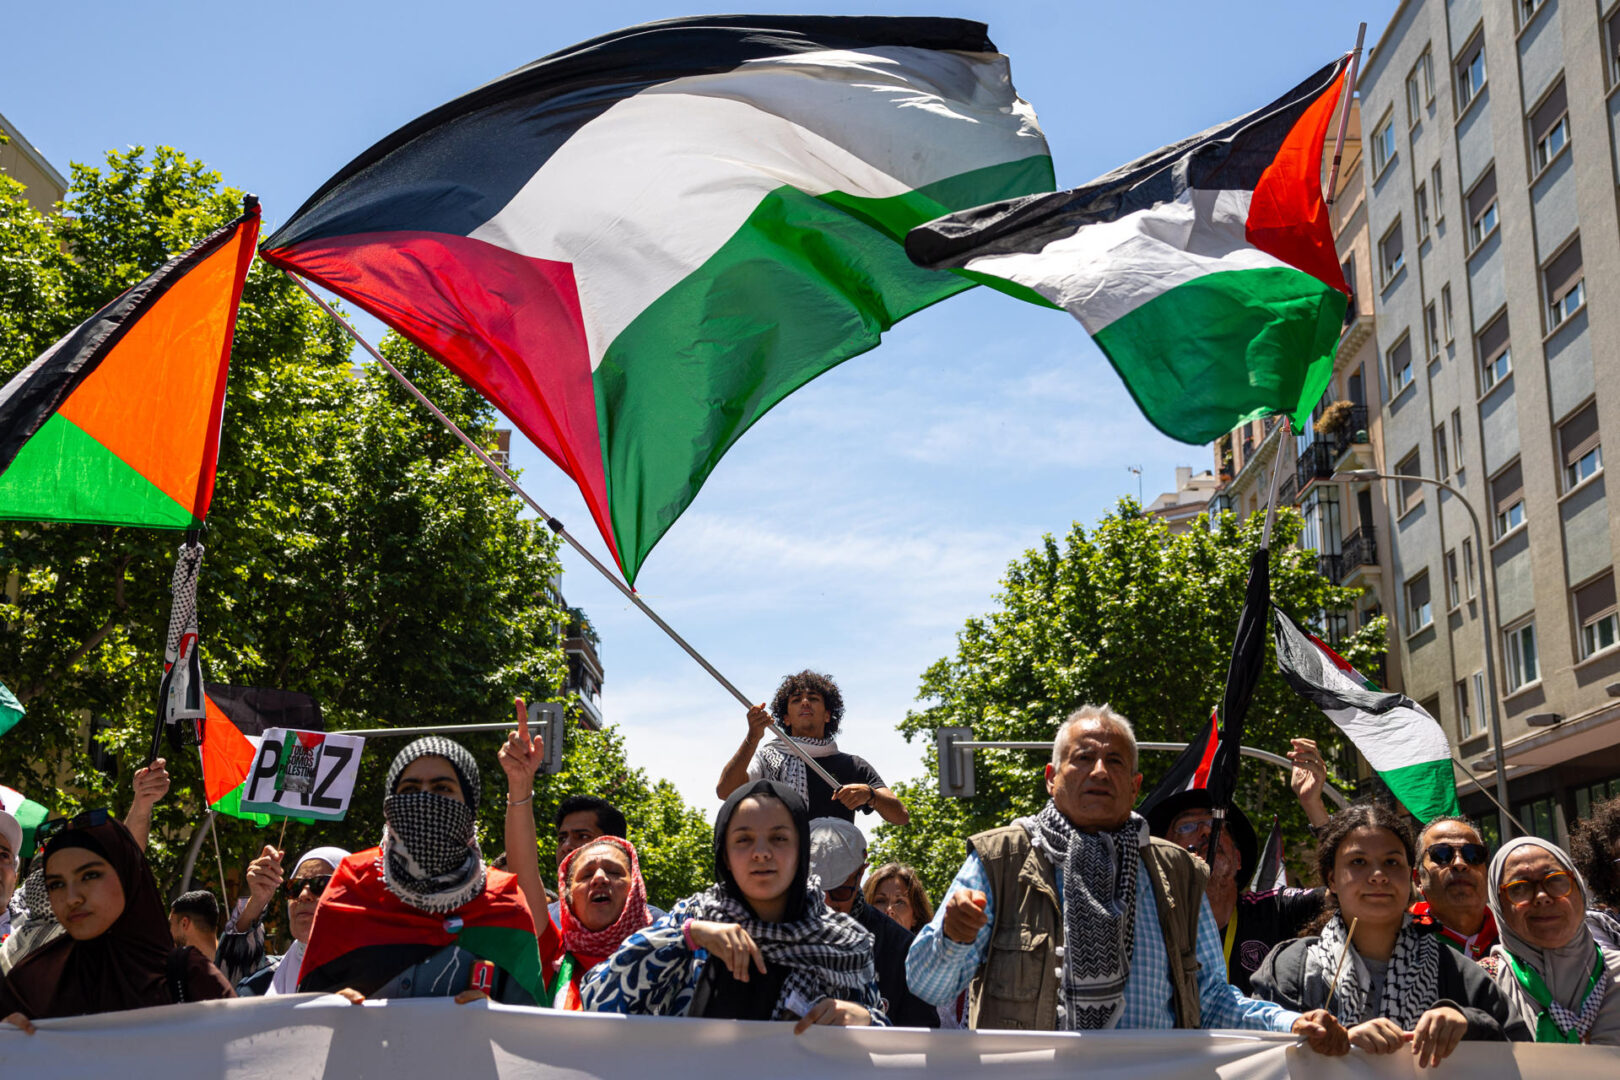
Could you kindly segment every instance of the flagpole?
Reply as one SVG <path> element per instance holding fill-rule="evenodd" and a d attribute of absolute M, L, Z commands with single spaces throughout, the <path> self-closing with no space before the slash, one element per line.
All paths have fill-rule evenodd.
<path fill-rule="evenodd" d="M 1261 547 L 1268 550 L 1275 516 L 1281 469 L 1284 453 L 1283 441 L 1292 434 L 1291 419 L 1285 415 L 1282 419 L 1282 429 L 1276 450 L 1268 499 L 1266 516 L 1264 522 Z"/>
<path fill-rule="evenodd" d="M 1484 784 L 1468 767 L 1454 750 L 1452 760 L 1490 801 L 1502 811 L 1504 821 L 1511 824 L 1522 835 L 1530 835 L 1523 825 L 1514 817 L 1512 813 Z"/>
<path fill-rule="evenodd" d="M 507 487 L 535 511 L 551 531 L 558 535 L 683 650 L 740 703 L 747 709 L 755 704 L 642 600 L 639 595 L 598 559 L 555 518 L 546 512 L 506 471 L 375 347 L 363 338 L 343 316 L 323 299 L 300 277 L 281 267 L 283 273 L 299 287 L 441 423 L 478 457 Z M 783 744 L 835 790 L 842 786 L 820 763 L 795 742 L 773 716 L 769 727 Z"/>
<path fill-rule="evenodd" d="M 1346 92 L 1343 101 L 1328 185 L 1325 194 L 1325 202 L 1330 207 L 1335 203 L 1337 179 L 1339 174 L 1343 148 L 1346 138 L 1349 116 L 1353 101 L 1360 57 L 1362 52 L 1367 24 L 1363 21 L 1359 26 L 1357 39 L 1346 78 Z"/>

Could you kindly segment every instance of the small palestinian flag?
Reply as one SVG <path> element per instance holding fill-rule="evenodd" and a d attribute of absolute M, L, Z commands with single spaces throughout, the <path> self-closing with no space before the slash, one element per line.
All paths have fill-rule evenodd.
<path fill-rule="evenodd" d="M 318 704 L 308 695 L 296 692 L 209 683 L 205 687 L 205 716 L 201 753 L 206 801 L 211 808 L 226 815 L 254 821 L 261 826 L 269 825 L 270 817 L 240 810 L 244 786 L 260 745 L 263 732 L 270 728 L 324 731 L 324 723 Z"/>
<path fill-rule="evenodd" d="M 31 857 L 33 853 L 35 831 L 39 825 L 49 818 L 49 811 L 45 806 L 30 799 L 14 789 L 0 784 L 0 808 L 17 819 L 22 829 L 22 850 L 17 853 L 23 860 Z"/>
<path fill-rule="evenodd" d="M 259 226 L 258 201 L 249 196 L 247 212 L 123 293 L 50 348 L 0 390 L 0 518 L 188 529 L 201 525 L 211 501 L 234 323 Z"/>
<path fill-rule="evenodd" d="M 1210 773 L 1220 741 L 1218 722 L 1218 709 L 1212 709 L 1208 721 L 1199 737 L 1189 742 L 1154 788 L 1138 805 L 1137 811 L 1144 815 L 1153 807 L 1170 796 L 1184 791 L 1205 789 L 1208 785 Z"/>
<path fill-rule="evenodd" d="M 1300 431 L 1328 384 L 1349 290 L 1343 278 L 1321 188 L 1324 140 L 1340 98 L 1348 56 L 1324 67 L 1271 105 L 1140 158 L 1078 189 L 1000 202 L 944 217 L 912 231 L 905 246 L 921 267 L 960 269 L 1016 295 L 1069 310 L 1093 336 L 1151 423 L 1168 436 L 1191 443 L 1208 443 L 1245 421 L 1271 414 L 1286 414 Z"/>
<path fill-rule="evenodd" d="M 1258 866 L 1249 887 L 1251 891 L 1260 893 L 1287 888 L 1287 872 L 1282 831 L 1278 816 L 1274 814 L 1271 828 L 1261 850 Z"/>
<path fill-rule="evenodd" d="M 982 23 L 936 18 L 724 15 L 675 19 L 614 32 L 537 60 L 424 115 L 372 147 L 323 185 L 263 246 L 264 257 L 351 300 L 438 358 L 496 406 L 574 480 L 628 581 L 742 433 L 786 396 L 846 359 L 870 349 L 894 322 L 973 285 L 967 278 L 913 266 L 901 246 L 908 229 L 951 211 L 1053 187 L 1046 141 Z"/>
<path fill-rule="evenodd" d="M 0 735 L 4 734 L 17 725 L 25 714 L 25 709 L 19 700 L 4 684 L 0 684 Z"/>
<path fill-rule="evenodd" d="M 1348 737 L 1397 798 L 1420 822 L 1459 812 L 1449 741 L 1438 723 L 1406 695 L 1384 691 L 1280 609 L 1273 608 L 1277 661 L 1282 675 L 1299 694 L 1317 705 Z"/>

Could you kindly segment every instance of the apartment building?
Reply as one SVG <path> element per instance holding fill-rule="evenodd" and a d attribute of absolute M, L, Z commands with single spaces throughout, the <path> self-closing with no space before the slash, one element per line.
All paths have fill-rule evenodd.
<path fill-rule="evenodd" d="M 1368 413 L 1381 416 L 1380 449 L 1389 473 L 1447 481 L 1463 498 L 1416 479 L 1378 482 L 1390 511 L 1393 590 L 1391 653 L 1398 654 L 1402 689 L 1438 717 L 1467 764 L 1493 793 L 1492 704 L 1499 714 L 1511 810 L 1527 829 L 1560 842 L 1592 802 L 1620 792 L 1620 626 L 1614 579 L 1619 510 L 1607 500 L 1601 432 L 1620 429 L 1620 233 L 1615 184 L 1620 156 L 1620 0 L 1406 0 L 1367 58 L 1360 81 L 1366 152 L 1363 159 L 1368 265 L 1356 267 L 1372 306 L 1378 379 L 1366 379 Z M 1498 837 L 1503 825 L 1478 785 L 1464 781 L 1464 807 Z M 1478 512 L 1481 536 L 1476 541 L 1469 505 Z"/>
<path fill-rule="evenodd" d="M 1166 522 L 1172 535 L 1178 535 L 1193 528 L 1200 515 L 1206 512 L 1209 501 L 1218 486 L 1218 481 L 1214 473 L 1208 470 L 1195 474 L 1190 466 L 1177 466 L 1176 471 L 1176 487 L 1174 491 L 1162 493 L 1145 507 L 1145 512 Z"/>
<path fill-rule="evenodd" d="M 67 181 L 51 164 L 17 129 L 4 115 L 0 113 L 0 132 L 7 140 L 0 144 L 0 172 L 17 180 L 26 185 L 25 198 L 37 211 L 50 212 L 67 191 Z"/>

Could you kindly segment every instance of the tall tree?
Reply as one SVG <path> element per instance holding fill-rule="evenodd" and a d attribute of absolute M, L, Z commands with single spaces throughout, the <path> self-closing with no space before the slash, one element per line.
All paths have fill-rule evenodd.
<path fill-rule="evenodd" d="M 1107 702 L 1133 722 L 1139 741 L 1186 741 L 1195 735 L 1219 701 L 1253 551 L 1259 546 L 1262 514 L 1243 522 L 1229 512 L 1177 536 L 1128 498 L 1089 531 L 1076 524 L 1061 543 L 1051 535 L 1009 566 L 995 612 L 969 620 L 957 637 L 957 653 L 932 665 L 923 677 L 919 698 L 929 704 L 908 714 L 900 726 L 908 740 L 928 745 L 926 780 L 899 785 L 913 815 L 909 828 L 880 827 L 876 854 L 916 865 L 936 897 L 963 861 L 967 836 L 1038 810 L 1046 798 L 1041 776 L 1045 758 L 1034 752 L 982 751 L 975 755 L 976 796 L 961 801 L 939 794 L 932 732 L 942 726 L 972 726 L 976 740 L 1050 741 L 1060 720 L 1080 704 Z M 1349 763 L 1343 741 L 1319 710 L 1296 695 L 1276 672 L 1269 658 L 1250 710 L 1245 743 L 1283 754 L 1292 735 L 1317 738 L 1330 757 Z M 1335 586 L 1318 573 L 1315 554 L 1293 549 L 1302 525 L 1297 512 L 1279 512 L 1271 549 L 1273 600 L 1301 619 L 1351 607 L 1359 591 Z M 1307 835 L 1303 815 L 1288 792 L 1286 773 L 1250 760 L 1245 766 L 1236 801 L 1252 813 L 1281 813 L 1296 844 Z M 1363 628 L 1343 646 L 1347 656 L 1369 671 L 1384 642 L 1382 619 Z M 1143 752 L 1144 792 L 1173 759 L 1171 754 Z"/>
<path fill-rule="evenodd" d="M 249 276 L 238 320 L 199 595 L 202 652 L 210 680 L 308 691 L 321 702 L 329 729 L 505 720 L 514 696 L 561 698 L 566 672 L 559 635 L 564 619 L 546 585 L 560 573 L 554 538 L 447 432 L 381 370 L 353 365 L 343 332 L 276 270 L 257 262 Z M 0 522 L 0 679 L 23 697 L 28 717 L 0 741 L 0 779 L 66 811 L 81 805 L 123 805 L 153 722 L 169 607 L 168 585 L 180 534 L 97 526 Z M 0 178 L 0 383 L 112 297 L 240 212 L 241 192 L 172 148 L 109 153 L 105 169 L 75 165 L 64 214 L 38 214 L 21 199 L 20 184 Z M 637 826 L 674 849 L 651 859 L 670 888 L 684 889 L 707 862 L 708 839 L 672 790 L 628 769 L 617 734 L 582 734 L 547 792 L 615 776 Z M 466 430 L 491 441 L 496 415 L 484 400 L 404 340 L 389 337 L 381 348 Z M 339 826 L 290 830 L 288 847 L 320 838 L 361 848 L 375 843 L 381 830 L 381 776 L 403 739 L 382 739 L 370 749 L 349 818 Z M 181 850 L 201 812 L 198 758 L 170 754 L 176 788 L 159 808 L 152 849 L 160 874 L 172 880 Z M 467 737 L 487 776 L 481 832 L 490 855 L 500 849 L 502 811 L 495 735 Z M 221 832 L 229 862 L 241 864 L 274 835 L 228 820 Z"/>

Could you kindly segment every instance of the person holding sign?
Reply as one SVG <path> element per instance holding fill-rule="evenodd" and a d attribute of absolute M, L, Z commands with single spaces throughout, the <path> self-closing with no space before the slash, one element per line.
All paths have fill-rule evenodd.
<path fill-rule="evenodd" d="M 313 848 L 296 860 L 291 878 L 284 878 L 282 867 L 285 853 L 267 845 L 260 856 L 250 863 L 247 872 L 249 895 L 235 923 L 231 924 L 221 941 L 220 956 L 249 956 L 256 945 L 261 962 L 236 984 L 239 996 L 269 996 L 296 992 L 300 967 L 320 898 L 340 863 L 351 853 L 341 848 L 329 846 Z M 264 915 L 277 892 L 285 893 L 291 946 L 283 956 L 264 956 Z"/>
<path fill-rule="evenodd" d="M 443 736 L 428 736 L 412 742 L 397 755 L 387 772 L 382 845 L 344 858 L 320 898 L 299 975 L 298 990 L 337 992 L 357 1003 L 365 999 L 454 995 L 458 1003 L 490 998 L 510 1004 L 534 1004 L 544 993 L 545 980 L 557 963 L 555 952 L 542 962 L 530 909 L 512 873 L 485 867 L 476 838 L 475 816 L 481 795 L 480 773 L 470 752 Z"/>
<path fill-rule="evenodd" d="M 1325 828 L 1317 850 L 1318 873 L 1328 890 L 1328 907 L 1316 925 L 1318 934 L 1276 945 L 1251 979 L 1255 995 L 1295 1010 L 1325 1009 L 1347 1029 L 1350 1044 L 1372 1054 L 1391 1054 L 1409 1045 L 1421 1068 L 1439 1064 L 1464 1040 L 1525 1040 L 1529 1032 L 1478 964 L 1441 944 L 1436 936 L 1415 925 L 1408 911 L 1416 842 L 1405 820 L 1381 804 L 1362 804 L 1337 813 Z"/>

